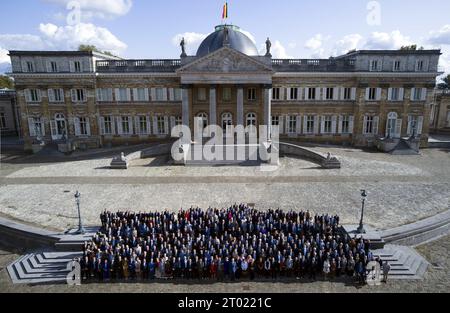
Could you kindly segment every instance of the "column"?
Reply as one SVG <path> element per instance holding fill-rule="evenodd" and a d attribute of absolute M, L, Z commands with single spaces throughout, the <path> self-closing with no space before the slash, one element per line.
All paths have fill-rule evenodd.
<path fill-rule="evenodd" d="M 210 125 L 216 125 L 217 123 L 217 109 L 216 111 L 217 105 L 217 100 L 216 96 L 217 92 L 216 91 L 216 85 L 215 87 L 214 85 L 210 87 L 209 114 L 210 121 Z"/>
<path fill-rule="evenodd" d="M 189 124 L 190 119 L 190 115 L 189 108 L 190 107 L 189 100 L 189 86 L 187 85 L 182 85 L 182 122 L 185 126 L 189 127 L 190 123 Z"/>
<path fill-rule="evenodd" d="M 243 88 L 242 86 L 238 86 L 237 91 L 237 117 L 236 122 L 237 120 L 237 125 L 240 125 L 245 126 L 244 121 L 244 93 Z"/>
<path fill-rule="evenodd" d="M 272 123 L 271 110 L 272 90 L 272 86 L 270 85 L 265 85 L 263 86 L 264 90 L 264 124 L 267 128 L 267 136 L 269 140 L 271 137 L 271 129 Z"/>

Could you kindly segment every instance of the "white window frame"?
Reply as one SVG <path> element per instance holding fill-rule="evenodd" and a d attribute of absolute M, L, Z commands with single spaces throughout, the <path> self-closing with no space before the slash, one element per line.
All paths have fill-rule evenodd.
<path fill-rule="evenodd" d="M 277 100 L 281 100 L 281 88 L 279 87 L 276 87 L 272 88 L 272 100 L 279 101 Z"/>
<path fill-rule="evenodd" d="M 97 102 L 113 102 L 113 89 L 111 88 L 99 88 L 97 89 L 96 90 L 96 94 Z"/>
<path fill-rule="evenodd" d="M 402 66 L 401 60 L 394 60 L 393 63 L 393 72 L 400 72 L 401 70 L 401 64 Z"/>
<path fill-rule="evenodd" d="M 257 99 L 257 89 L 253 87 L 247 89 L 247 100 L 250 101 L 256 101 Z"/>
<path fill-rule="evenodd" d="M 81 88 L 75 88 L 71 90 L 71 99 L 73 103 L 83 103 L 87 102 L 87 89 Z"/>

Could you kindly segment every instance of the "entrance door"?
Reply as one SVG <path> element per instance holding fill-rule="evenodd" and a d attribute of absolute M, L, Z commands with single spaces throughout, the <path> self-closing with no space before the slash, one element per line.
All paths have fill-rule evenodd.
<path fill-rule="evenodd" d="M 51 128 L 52 140 L 56 141 L 68 138 L 67 129 L 67 125 L 65 117 L 63 114 L 57 114 L 56 113 L 54 121 L 53 119 L 50 124 Z"/>

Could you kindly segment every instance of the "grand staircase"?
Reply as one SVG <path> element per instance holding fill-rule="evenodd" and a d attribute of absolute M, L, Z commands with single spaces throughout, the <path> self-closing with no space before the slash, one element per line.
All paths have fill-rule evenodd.
<path fill-rule="evenodd" d="M 66 278 L 69 273 L 68 266 L 73 259 L 81 256 L 81 253 L 71 252 L 44 252 L 42 253 L 33 253 L 24 255 L 7 267 L 7 270 L 14 284 L 25 284 L 66 283 Z"/>
<path fill-rule="evenodd" d="M 382 261 L 386 261 L 392 266 L 389 275 L 389 279 L 408 279 L 412 280 L 417 279 L 417 280 L 422 279 L 429 265 L 429 263 L 418 253 L 411 247 L 395 245 L 387 245 L 382 249 L 372 251 L 375 257 L 380 257 Z"/>

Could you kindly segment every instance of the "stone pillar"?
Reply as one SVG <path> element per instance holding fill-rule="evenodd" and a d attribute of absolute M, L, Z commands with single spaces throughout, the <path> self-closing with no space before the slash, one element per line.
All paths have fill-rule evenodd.
<path fill-rule="evenodd" d="M 272 123 L 271 110 L 272 90 L 272 86 L 270 85 L 265 85 L 263 86 L 264 90 L 264 124 L 267 128 L 267 136 L 270 140 L 271 136 L 271 129 Z"/>
<path fill-rule="evenodd" d="M 211 86 L 210 89 L 209 109 L 209 111 L 210 125 L 216 125 L 217 123 L 217 99 L 216 94 L 217 96 L 216 87 L 217 86 Z"/>
<path fill-rule="evenodd" d="M 189 101 L 189 86 L 187 85 L 183 85 L 182 88 L 182 124 L 188 127 L 190 126 L 189 120 L 190 122 L 190 114 L 189 110 L 190 106 Z"/>
<path fill-rule="evenodd" d="M 237 120 L 237 125 L 240 125 L 245 126 L 244 121 L 244 91 L 242 86 L 238 86 L 237 91 L 237 117 L 236 122 Z"/>

